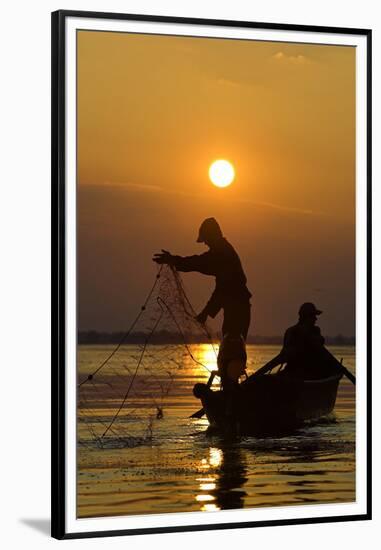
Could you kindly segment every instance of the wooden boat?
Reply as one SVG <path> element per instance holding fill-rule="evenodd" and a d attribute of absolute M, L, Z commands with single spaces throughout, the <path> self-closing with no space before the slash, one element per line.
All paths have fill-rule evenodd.
<path fill-rule="evenodd" d="M 255 435 L 279 433 L 300 427 L 305 421 L 318 419 L 331 413 L 334 409 L 339 382 L 344 373 L 339 371 L 325 378 L 309 380 L 296 379 L 282 371 L 276 374 L 268 374 L 260 376 L 252 376 L 238 386 L 237 390 L 232 395 L 222 391 L 214 391 L 206 384 L 196 384 L 193 391 L 195 396 L 200 399 L 211 427 L 216 428 L 221 431 L 230 430 L 233 422 L 241 435 Z"/>

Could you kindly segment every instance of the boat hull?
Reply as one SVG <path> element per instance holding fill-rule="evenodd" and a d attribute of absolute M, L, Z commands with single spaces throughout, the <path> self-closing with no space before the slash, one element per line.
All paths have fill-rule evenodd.
<path fill-rule="evenodd" d="M 239 427 L 239 432 L 243 435 L 256 435 L 270 433 L 281 433 L 301 426 L 305 421 L 317 419 L 332 413 L 335 405 L 338 387 L 342 374 L 340 373 L 320 380 L 302 380 L 293 378 L 283 373 L 272 375 L 265 375 L 250 379 L 240 385 L 232 395 L 222 391 L 213 391 L 204 384 L 197 384 L 194 389 L 194 393 L 201 401 L 210 425 L 223 431 L 231 428 L 232 422 Z"/>

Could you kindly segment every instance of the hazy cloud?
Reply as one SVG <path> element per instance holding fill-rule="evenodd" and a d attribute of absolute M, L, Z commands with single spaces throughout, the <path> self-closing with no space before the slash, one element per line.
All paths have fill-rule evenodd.
<path fill-rule="evenodd" d="M 161 192 L 165 189 L 157 185 L 145 184 L 136 183 L 128 182 L 112 182 L 106 181 L 106 185 L 117 187 L 122 187 L 128 189 L 134 189 L 143 191 L 156 192 Z"/>
<path fill-rule="evenodd" d="M 238 82 L 232 79 L 230 79 L 221 77 L 217 79 L 217 83 L 221 85 L 229 86 L 234 87 L 238 87 L 242 85 L 242 82 Z"/>
<path fill-rule="evenodd" d="M 278 52 L 272 56 L 272 60 L 273 59 L 281 63 L 297 65 L 301 65 L 310 64 L 311 60 L 307 57 L 303 55 L 300 54 L 296 55 L 288 55 L 281 51 Z"/>
<path fill-rule="evenodd" d="M 159 192 L 169 194 L 202 199 L 204 194 L 167 187 L 167 188 L 156 185 L 144 184 L 128 182 L 111 182 L 107 181 L 106 186 L 115 187 L 145 192 Z M 218 200 L 240 203 L 252 204 L 254 206 L 275 209 L 281 211 L 305 215 L 318 215 L 316 216 L 325 215 L 322 212 L 299 208 L 273 203 L 261 201 L 256 201 L 249 198 L 225 198 L 221 196 Z M 98 186 L 103 184 L 94 184 Z"/>

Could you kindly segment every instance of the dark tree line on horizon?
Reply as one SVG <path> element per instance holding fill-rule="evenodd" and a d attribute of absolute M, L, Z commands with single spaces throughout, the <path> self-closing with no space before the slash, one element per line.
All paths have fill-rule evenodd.
<path fill-rule="evenodd" d="M 87 331 L 79 331 L 77 343 L 80 345 L 99 344 L 116 344 L 120 343 L 125 333 L 121 332 L 100 332 L 93 330 Z M 179 333 L 175 333 L 165 330 L 161 330 L 153 334 L 149 340 L 150 344 L 180 344 L 185 342 Z M 276 345 L 284 343 L 281 335 L 266 336 L 260 335 L 249 335 L 247 339 L 247 344 L 272 344 Z M 355 337 L 338 334 L 335 336 L 326 336 L 325 339 L 327 345 L 347 345 L 351 346 L 355 345 Z M 133 332 L 126 339 L 125 344 L 140 344 L 144 343 L 147 337 L 147 333 L 143 332 Z M 206 336 L 201 338 L 199 334 L 196 335 L 188 333 L 184 335 L 186 343 L 208 343 L 209 341 Z M 217 335 L 218 340 L 221 335 Z"/>

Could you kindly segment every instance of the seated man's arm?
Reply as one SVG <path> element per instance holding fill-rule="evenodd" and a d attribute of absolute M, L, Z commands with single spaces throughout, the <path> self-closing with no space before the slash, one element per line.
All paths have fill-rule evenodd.
<path fill-rule="evenodd" d="M 284 335 L 283 347 L 281 351 L 282 362 L 287 362 L 296 356 L 298 350 L 295 336 L 293 327 L 289 327 L 286 331 Z"/>
<path fill-rule="evenodd" d="M 270 371 L 277 366 L 287 362 L 289 355 L 290 345 L 290 341 L 292 341 L 292 329 L 287 329 L 285 333 L 284 338 L 283 347 L 279 354 L 267 363 L 260 369 L 256 371 L 255 375 L 259 375 L 264 374 Z"/>

